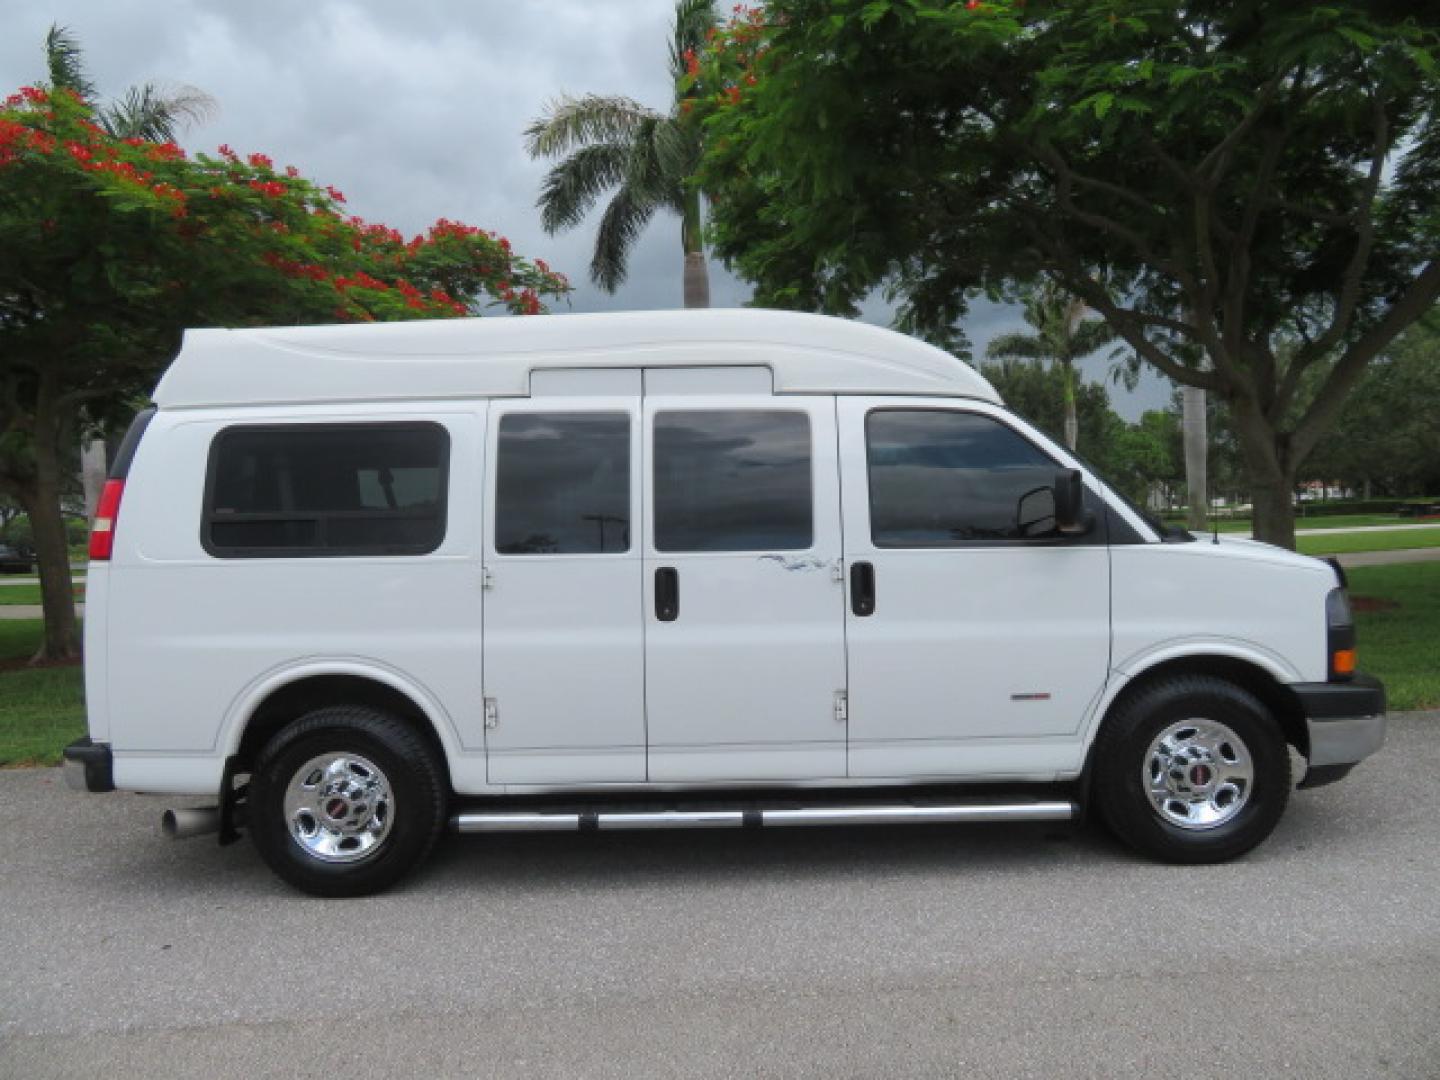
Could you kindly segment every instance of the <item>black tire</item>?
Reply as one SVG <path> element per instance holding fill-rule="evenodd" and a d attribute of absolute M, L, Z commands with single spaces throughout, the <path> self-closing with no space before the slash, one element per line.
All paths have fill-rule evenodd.
<path fill-rule="evenodd" d="M 1119 839 L 1140 853 L 1162 861 L 1189 864 L 1214 863 L 1232 859 L 1254 848 L 1272 832 L 1287 805 L 1291 783 L 1290 753 L 1276 720 L 1253 694 L 1221 678 L 1197 675 L 1168 678 L 1143 687 L 1124 697 L 1104 722 L 1095 746 L 1092 794 L 1102 819 Z M 1241 742 L 1239 747 L 1222 734 L 1215 757 L 1180 766 L 1178 757 L 1163 750 L 1152 757 L 1151 749 L 1161 735 L 1179 724 L 1170 745 L 1204 746 L 1204 733 L 1187 737 L 1188 726 L 1196 720 L 1222 725 Z M 1248 758 L 1252 779 L 1246 784 L 1224 784 L 1208 802 L 1203 787 L 1186 789 L 1167 801 L 1152 802 L 1147 781 L 1152 765 L 1173 767 L 1155 769 L 1157 787 L 1170 783 L 1169 776 L 1184 786 L 1196 778 L 1214 783 L 1213 772 L 1229 769 L 1228 762 Z M 1182 825 L 1175 822 L 1188 809 L 1197 819 Z M 1212 824 L 1202 820 L 1207 813 L 1220 818 Z M 1207 774 L 1205 760 L 1216 762 Z M 1229 803 L 1220 802 L 1229 790 Z"/>
<path fill-rule="evenodd" d="M 254 766 L 247 801 L 247 825 L 261 856 L 279 877 L 304 892 L 323 897 L 356 897 L 382 892 L 421 863 L 433 848 L 445 824 L 448 792 L 442 764 L 429 744 L 412 727 L 381 711 L 359 706 L 331 706 L 312 711 L 277 733 L 263 748 Z M 368 813 L 373 827 L 333 843 L 354 845 L 352 851 L 333 850 L 328 857 L 312 853 L 294 833 L 284 806 L 288 789 L 308 762 L 340 755 L 363 779 L 367 763 L 377 769 L 387 798 L 374 798 L 367 811 L 363 793 L 354 802 L 360 809 L 353 821 Z M 374 847 L 359 851 L 363 841 Z"/>

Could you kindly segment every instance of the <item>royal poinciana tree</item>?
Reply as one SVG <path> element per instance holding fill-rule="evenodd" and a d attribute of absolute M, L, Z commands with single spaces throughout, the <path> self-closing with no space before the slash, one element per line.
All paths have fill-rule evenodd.
<path fill-rule="evenodd" d="M 1329 429 L 1369 362 L 1440 296 L 1440 9 L 1392 0 L 1333 0 L 1327 4 L 1169 0 L 968 0 L 770 0 L 756 16 L 740 15 L 704 55 L 707 156 L 700 180 L 711 195 L 714 250 L 756 285 L 759 302 L 848 313 L 876 285 L 888 285 L 902 303 L 901 326 L 945 340 L 975 289 L 996 293 L 1044 274 L 1086 302 L 1142 359 L 1180 383 L 1212 391 L 1228 403 L 1244 448 L 1260 538 L 1293 547 L 1292 494 L 1297 468 Z"/>
<path fill-rule="evenodd" d="M 46 631 L 40 659 L 73 655 L 78 645 L 60 498 L 62 479 L 73 468 L 78 426 L 102 422 L 146 393 L 178 345 L 183 327 L 459 317 L 494 305 L 516 314 L 534 314 L 569 289 L 564 277 L 515 254 L 504 237 L 445 219 L 415 238 L 343 213 L 343 196 L 255 154 L 243 158 L 223 146 L 217 155 L 191 158 L 173 143 L 114 137 L 98 124 L 92 107 L 73 91 L 27 87 L 0 105 L 0 491 L 16 499 L 29 514 L 41 579 Z"/>

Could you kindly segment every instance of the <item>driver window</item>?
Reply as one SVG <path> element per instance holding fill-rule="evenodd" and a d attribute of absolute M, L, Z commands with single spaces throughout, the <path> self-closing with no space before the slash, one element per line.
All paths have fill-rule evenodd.
<path fill-rule="evenodd" d="M 872 541 L 879 548 L 959 547 L 1011 543 L 1051 534 L 1054 506 L 1051 489 L 1060 466 L 1021 435 L 992 416 L 959 411 L 937 410 L 879 409 L 868 414 L 866 428 Z"/>

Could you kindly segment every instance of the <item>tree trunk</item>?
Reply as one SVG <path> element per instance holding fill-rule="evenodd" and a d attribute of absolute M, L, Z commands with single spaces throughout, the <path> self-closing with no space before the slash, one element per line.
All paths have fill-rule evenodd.
<path fill-rule="evenodd" d="M 1064 381 L 1064 436 L 1067 448 L 1073 452 L 1078 449 L 1078 421 L 1075 388 L 1075 375 L 1073 363 L 1067 360 L 1063 363 Z"/>
<path fill-rule="evenodd" d="M 105 440 L 101 438 L 87 441 L 82 444 L 81 459 L 82 482 L 85 496 L 87 517 L 93 520 L 98 505 L 98 501 L 106 479 L 107 469 L 107 448 Z"/>
<path fill-rule="evenodd" d="M 35 444 L 35 483 L 26 500 L 39 574 L 44 626 L 42 646 L 33 661 L 67 659 L 79 656 L 79 643 L 66 531 L 61 508 L 61 473 L 58 455 L 51 439 L 40 437 Z"/>
<path fill-rule="evenodd" d="M 67 442 L 62 436 L 68 426 L 56 407 L 53 368 L 42 367 L 36 399 L 33 444 L 34 466 L 33 480 L 22 499 L 29 515 L 39 574 L 44 626 L 42 645 L 32 661 L 67 659 L 79 656 L 79 643 L 66 531 L 61 506 L 63 470 L 59 448 Z"/>
<path fill-rule="evenodd" d="M 1204 390 L 1185 385 L 1182 389 L 1182 427 L 1188 503 L 1187 528 L 1201 531 L 1207 527 L 1208 511 L 1206 394 Z"/>
<path fill-rule="evenodd" d="M 693 308 L 706 308 L 710 307 L 708 272 L 704 252 L 691 252 L 685 253 L 684 260 L 683 285 L 684 307 L 688 309 Z"/>
<path fill-rule="evenodd" d="M 682 249 L 684 253 L 683 286 L 683 301 L 685 309 L 698 308 L 710 307 L 708 272 L 704 251 L 703 232 L 703 210 L 699 191 L 691 187 L 686 194 L 682 214 Z"/>
<path fill-rule="evenodd" d="M 1295 550 L 1295 524 L 1294 491 L 1298 463 L 1292 460 L 1288 434 L 1277 430 L 1252 401 L 1238 397 L 1230 402 L 1250 484 L 1253 510 L 1253 534 L 1255 539 Z"/>
<path fill-rule="evenodd" d="M 1254 538 L 1292 550 L 1296 547 L 1294 506 L 1293 499 L 1294 477 L 1281 477 L 1254 484 L 1252 488 Z"/>

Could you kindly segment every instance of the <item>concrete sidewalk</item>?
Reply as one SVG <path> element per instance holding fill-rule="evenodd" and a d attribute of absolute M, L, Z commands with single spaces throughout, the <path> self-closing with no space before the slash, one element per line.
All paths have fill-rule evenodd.
<path fill-rule="evenodd" d="M 43 617 L 43 607 L 37 604 L 33 605 L 0 605 L 0 621 L 13 620 L 39 619 Z M 85 608 L 84 602 L 76 603 L 76 617 L 83 616 Z"/>
<path fill-rule="evenodd" d="M 1440 548 L 1420 548 L 1340 554 L 1336 556 L 1342 565 L 1346 568 L 1440 561 Z"/>

